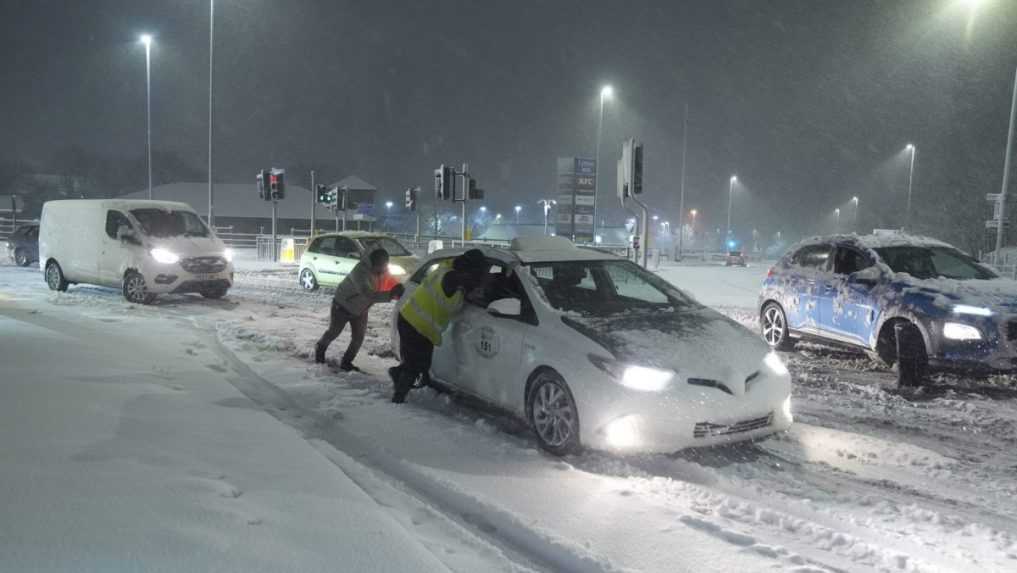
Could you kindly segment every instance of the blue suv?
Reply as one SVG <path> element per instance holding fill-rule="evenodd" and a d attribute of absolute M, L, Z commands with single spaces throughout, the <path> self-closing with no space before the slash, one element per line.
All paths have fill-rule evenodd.
<path fill-rule="evenodd" d="M 916 384 L 927 370 L 994 371 L 1017 371 L 1017 282 L 999 278 L 995 272 L 948 244 L 932 239 L 894 233 L 885 235 L 845 235 L 813 238 L 795 246 L 771 269 L 765 279 L 759 301 L 761 332 L 764 339 L 774 349 L 790 350 L 798 339 L 808 339 L 860 349 L 890 365 L 897 363 L 900 384 Z"/>

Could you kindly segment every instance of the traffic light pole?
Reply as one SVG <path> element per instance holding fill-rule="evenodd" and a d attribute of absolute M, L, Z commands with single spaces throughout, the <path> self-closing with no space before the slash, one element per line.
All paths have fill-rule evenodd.
<path fill-rule="evenodd" d="M 272 201 L 272 213 L 271 250 L 271 259 L 274 263 L 278 261 L 278 251 L 276 242 L 277 240 L 277 202 L 274 198 Z"/>
<path fill-rule="evenodd" d="M 310 222 L 310 236 L 315 236 L 316 218 L 317 190 L 315 183 L 315 171 L 311 169 L 310 174 L 311 205 Z"/>
<path fill-rule="evenodd" d="M 462 175 L 463 180 L 462 203 L 461 207 L 462 225 L 461 239 L 464 243 L 467 239 L 467 227 L 468 223 L 467 216 L 467 205 L 469 190 L 469 167 L 467 163 L 463 163 L 461 176 Z"/>

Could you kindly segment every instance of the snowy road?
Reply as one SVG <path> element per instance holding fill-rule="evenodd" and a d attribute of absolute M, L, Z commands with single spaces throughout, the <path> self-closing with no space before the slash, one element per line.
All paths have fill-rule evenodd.
<path fill-rule="evenodd" d="M 192 556 L 232 570 L 271 569 L 280 552 L 314 570 L 363 538 L 344 538 L 349 505 L 375 508 L 365 513 L 402 540 L 386 571 L 411 561 L 455 570 L 680 571 L 1010 571 L 1017 568 L 1017 394 L 1013 380 L 940 379 L 932 389 L 904 395 L 892 388 L 892 376 L 862 358 L 814 346 L 790 356 L 798 423 L 785 435 L 752 445 L 663 456 L 616 457 L 593 452 L 561 461 L 545 456 L 519 423 L 427 391 L 415 393 L 403 408 L 389 403 L 387 305 L 375 312 L 359 363 L 368 373 L 348 375 L 309 362 L 311 345 L 326 325 L 328 296 L 295 291 L 291 279 L 261 272 L 242 276 L 226 302 L 211 303 L 196 297 L 167 297 L 154 307 L 133 307 L 107 288 L 73 287 L 67 295 L 47 292 L 37 271 L 0 267 L 0 358 L 23 369 L 0 384 L 0 425 L 18 446 L 4 444 L 0 459 L 24 471 L 0 477 L 4 497 L 29 490 L 15 513 L 29 516 L 20 528 L 0 522 L 0 546 L 20 549 L 13 561 L 0 551 L 0 569 L 80 569 L 68 561 L 43 561 L 42 544 L 54 539 L 71 539 L 62 554 L 112 558 L 120 541 L 92 539 L 81 522 L 68 517 L 80 510 L 116 525 L 137 499 L 158 499 L 167 516 L 152 528 L 156 537 L 172 540 L 184 524 L 214 539 L 185 540 L 211 549 Z M 660 274 L 751 327 L 757 288 L 765 268 L 687 267 L 666 269 Z M 174 485 L 173 476 L 190 470 L 243 491 L 237 498 L 215 497 L 206 517 L 185 513 L 203 503 L 194 489 Z M 73 458 L 89 435 L 112 434 L 87 473 L 37 479 L 73 469 Z M 79 433 L 69 426 L 58 433 L 30 400 L 48 400 L 61 396 L 53 410 L 97 428 Z M 235 523 L 237 499 L 257 523 L 243 528 L 272 532 L 273 546 L 261 546 Z M 147 401 L 150 409 L 125 417 L 140 425 L 121 433 L 106 427 L 131 401 Z M 172 442 L 207 445 L 207 451 L 157 454 L 139 449 L 147 441 L 172 453 Z M 58 362 L 23 359 L 41 353 L 40 343 L 63 348 Z M 32 515 L 32 505 L 51 497 L 49 517 Z M 31 388 L 11 380 L 43 380 L 49 389 Z M 62 533 L 42 533 L 63 518 Z M 187 563 L 168 562 L 164 569 L 187 570 Z M 128 356 L 127 365 L 114 364 L 112 354 Z M 337 355 L 347 338 L 344 334 L 329 353 Z M 230 544 L 243 548 L 220 554 L 214 551 Z"/>

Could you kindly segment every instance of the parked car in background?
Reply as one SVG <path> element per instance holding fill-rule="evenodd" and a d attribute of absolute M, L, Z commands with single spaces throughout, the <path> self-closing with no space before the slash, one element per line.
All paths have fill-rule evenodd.
<path fill-rule="evenodd" d="M 188 204 L 176 202 L 141 200 L 110 199 L 106 200 L 61 200 L 44 202 L 40 227 L 39 262 L 48 285 L 52 290 L 65 291 L 70 284 L 87 283 L 120 288 L 127 301 L 148 305 L 159 293 L 200 293 L 203 297 L 216 299 L 225 296 L 233 281 L 232 253 Z"/>
<path fill-rule="evenodd" d="M 19 266 L 26 267 L 33 263 L 38 261 L 38 250 L 39 224 L 35 223 L 31 223 L 17 227 L 7 240 L 7 249 L 8 255 L 13 262 Z"/>
<path fill-rule="evenodd" d="M 919 380 L 928 370 L 1007 371 L 1017 370 L 1017 282 L 999 277 L 994 271 L 949 244 L 929 238 L 898 234 L 816 237 L 795 245 L 767 274 L 759 300 L 762 338 L 773 348 L 789 350 L 798 339 L 812 339 L 862 350 L 890 365 L 900 362 L 901 380 Z M 913 360 L 900 361 L 902 348 L 910 349 Z"/>
<path fill-rule="evenodd" d="M 725 266 L 736 266 L 747 267 L 747 259 L 742 251 L 729 251 L 725 259 Z"/>
<path fill-rule="evenodd" d="M 356 231 L 320 234 L 313 237 L 300 259 L 298 276 L 300 285 L 307 290 L 315 290 L 321 286 L 334 287 L 349 274 L 367 251 L 377 248 L 384 248 L 390 254 L 389 272 L 390 280 L 401 282 L 417 270 L 420 263 L 419 259 L 397 240 L 387 234 Z M 393 285 L 382 285 L 389 288 Z"/>
<path fill-rule="evenodd" d="M 628 260 L 589 249 L 580 249 L 561 236 L 514 240 L 510 249 L 481 248 L 491 268 L 485 287 L 467 295 L 462 311 L 453 318 L 434 350 L 430 378 L 433 383 L 479 399 L 530 424 L 541 447 L 558 456 L 585 447 L 615 451 L 670 452 L 685 448 L 760 438 L 791 426 L 790 377 L 780 357 L 743 326 L 704 306 L 674 286 Z M 465 252 L 461 248 L 433 252 L 406 284 L 406 293 L 397 304 L 397 311 L 412 300 L 412 293 L 439 264 Z M 398 311 L 393 313 L 392 350 L 399 355 Z"/>

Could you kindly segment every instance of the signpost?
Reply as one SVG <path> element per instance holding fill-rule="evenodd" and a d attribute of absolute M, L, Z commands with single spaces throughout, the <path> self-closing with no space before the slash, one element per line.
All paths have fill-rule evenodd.
<path fill-rule="evenodd" d="M 595 194 L 597 171 L 595 159 L 572 157 L 558 158 L 556 172 L 558 199 L 558 218 L 559 232 L 566 231 L 575 243 L 594 243 Z"/>

